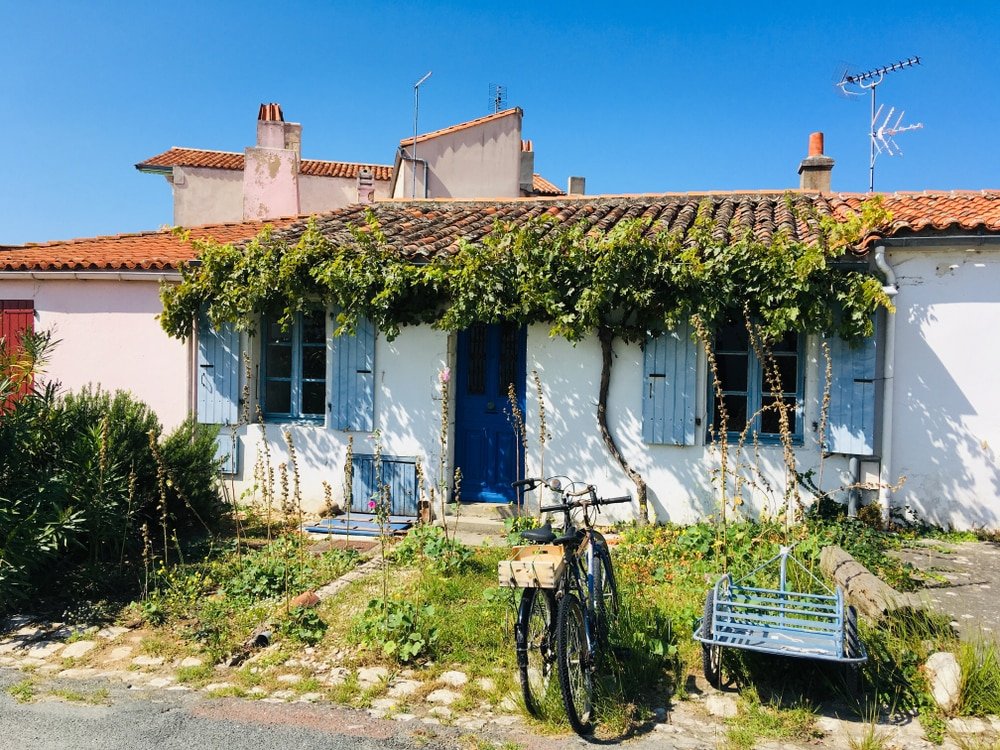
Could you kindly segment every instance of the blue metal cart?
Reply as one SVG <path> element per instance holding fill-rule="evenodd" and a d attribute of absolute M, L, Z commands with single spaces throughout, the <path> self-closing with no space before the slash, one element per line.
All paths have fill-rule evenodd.
<path fill-rule="evenodd" d="M 778 555 L 736 581 L 728 574 L 723 575 L 707 595 L 703 617 L 696 626 L 694 636 L 702 644 L 704 676 L 715 687 L 721 687 L 722 648 L 729 647 L 776 655 L 831 661 L 856 666 L 867 661 L 867 652 L 858 634 L 856 609 L 845 605 L 843 591 L 838 587 L 833 591 L 791 555 L 791 547 L 782 546 Z M 788 560 L 801 568 L 823 593 L 792 591 L 788 588 Z M 780 565 L 778 590 L 749 585 L 756 575 L 776 562 Z"/>

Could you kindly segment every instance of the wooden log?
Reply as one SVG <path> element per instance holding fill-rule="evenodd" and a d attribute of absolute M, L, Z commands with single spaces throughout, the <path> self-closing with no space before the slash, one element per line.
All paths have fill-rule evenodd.
<path fill-rule="evenodd" d="M 839 546 L 830 546 L 822 549 L 820 559 L 821 571 L 844 590 L 846 603 L 857 608 L 860 614 L 874 620 L 903 609 L 921 609 L 923 605 L 917 596 L 900 593 L 876 576 Z"/>

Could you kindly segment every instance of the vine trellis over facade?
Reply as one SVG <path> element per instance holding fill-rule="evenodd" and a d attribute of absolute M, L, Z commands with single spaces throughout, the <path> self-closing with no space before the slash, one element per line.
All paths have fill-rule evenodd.
<path fill-rule="evenodd" d="M 648 516 L 646 466 L 650 445 L 671 444 L 706 446 L 708 429 L 690 430 L 691 422 L 707 426 L 711 409 L 702 354 L 690 334 L 680 338 L 673 354 L 692 367 L 658 367 L 646 355 L 664 333 L 683 329 L 692 316 L 713 327 L 746 315 L 770 338 L 790 331 L 808 336 L 836 330 L 847 338 L 871 337 L 872 312 L 889 304 L 880 284 L 861 263 L 842 264 L 868 233 L 886 227 L 890 218 L 879 200 L 861 202 L 789 193 L 716 197 L 671 196 L 642 199 L 397 204 L 345 210 L 278 232 L 266 232 L 243 246 L 199 243 L 199 264 L 184 270 L 181 285 L 163 288 L 163 326 L 174 335 L 190 334 L 192 321 L 205 311 L 216 325 L 227 323 L 255 332 L 263 315 L 275 316 L 292 330 L 286 338 L 272 336 L 276 324 L 269 322 L 265 346 L 244 342 L 261 359 L 259 397 L 286 380 L 266 379 L 276 366 L 267 362 L 302 339 L 302 313 L 318 304 L 340 312 L 329 322 L 327 428 L 352 429 L 333 414 L 364 411 L 363 430 L 373 425 L 430 465 L 427 435 L 395 434 L 384 422 L 427 406 L 399 399 L 385 384 L 387 370 L 377 353 L 379 342 L 391 351 L 412 338 L 435 338 L 420 360 L 438 368 L 455 364 L 449 333 L 482 323 L 511 322 L 527 328 L 529 369 L 542 369 L 556 413 L 566 401 L 555 393 L 567 379 L 560 363 L 537 368 L 556 344 L 538 337 L 542 331 L 573 344 L 578 354 L 597 344 L 599 369 L 579 392 L 596 405 L 573 404 L 573 419 L 590 410 L 607 453 L 567 470 L 580 478 L 632 481 L 642 518 Z M 641 372 L 631 411 L 643 426 L 641 440 L 633 441 L 609 412 L 622 385 L 612 378 L 612 362 L 633 352 Z M 809 422 L 805 383 L 816 384 L 805 373 L 804 350 L 794 358 L 790 384 L 778 396 L 762 395 L 760 382 L 748 398 L 788 405 L 798 426 Z M 343 361 L 358 349 L 351 336 L 371 325 L 381 335 L 366 337 L 366 360 L 376 364 L 345 376 Z M 315 359 L 310 383 L 289 380 L 292 394 L 304 392 L 316 382 Z M 665 438 L 654 426 L 669 422 L 685 425 Z M 277 366 L 293 374 L 307 366 L 293 358 Z M 363 387 L 353 385 L 357 375 L 369 375 Z M 343 404 L 348 393 L 363 405 Z"/>

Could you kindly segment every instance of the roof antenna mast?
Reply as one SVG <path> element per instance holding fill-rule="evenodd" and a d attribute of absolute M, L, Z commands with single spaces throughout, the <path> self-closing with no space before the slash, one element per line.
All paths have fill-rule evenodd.
<path fill-rule="evenodd" d="M 411 197 L 416 199 L 416 179 L 418 122 L 419 100 L 419 87 L 432 76 L 432 71 L 428 71 L 421 79 L 414 84 L 414 122 L 413 139 L 412 168 L 412 190 Z M 427 175 L 425 168 L 424 178 L 426 183 Z"/>
<path fill-rule="evenodd" d="M 902 122 L 905 112 L 901 111 L 895 121 L 891 121 L 896 109 L 891 106 L 883 121 L 879 125 L 884 105 L 880 105 L 876 111 L 876 88 L 883 80 L 886 74 L 920 64 L 920 58 L 915 56 L 905 60 L 857 74 L 845 73 L 841 81 L 836 84 L 844 94 L 859 96 L 863 95 L 861 91 L 850 90 L 847 86 L 854 86 L 861 89 L 870 91 L 871 107 L 869 181 L 869 192 L 874 192 L 874 171 L 876 157 L 884 152 L 889 156 L 901 154 L 901 150 L 894 140 L 894 136 L 903 132 L 923 128 L 922 123 L 903 126 Z"/>
<path fill-rule="evenodd" d="M 488 109 L 492 114 L 496 114 L 506 108 L 507 100 L 507 87 L 500 84 L 491 84 L 489 86 L 489 100 Z"/>

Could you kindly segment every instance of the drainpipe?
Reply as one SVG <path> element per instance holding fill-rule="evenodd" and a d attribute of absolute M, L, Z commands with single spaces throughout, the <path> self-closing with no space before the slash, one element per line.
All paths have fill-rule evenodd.
<path fill-rule="evenodd" d="M 880 477 L 878 497 L 884 523 L 888 521 L 891 499 L 889 487 L 891 483 L 892 420 L 894 376 L 895 330 L 895 311 L 888 311 L 886 317 L 883 364 L 883 398 Z M 874 262 L 877 268 L 885 275 L 886 282 L 882 290 L 893 300 L 899 292 L 895 274 L 885 258 L 885 246 L 880 245 L 875 248 Z"/>
<path fill-rule="evenodd" d="M 428 174 L 429 166 L 427 160 L 411 156 L 406 152 L 402 146 L 398 146 L 398 151 L 400 158 L 413 164 L 414 181 L 416 178 L 416 164 L 421 164 L 423 168 L 424 198 L 429 198 Z M 404 185 L 404 193 L 405 191 L 405 183 Z"/>

